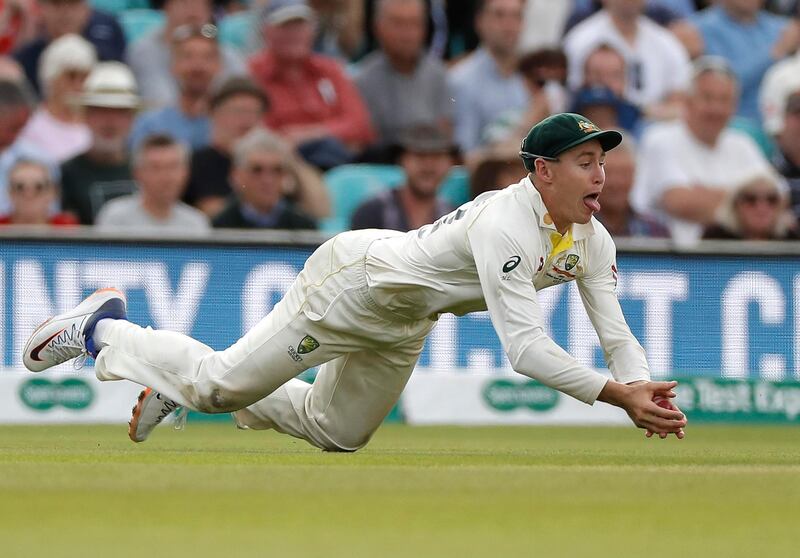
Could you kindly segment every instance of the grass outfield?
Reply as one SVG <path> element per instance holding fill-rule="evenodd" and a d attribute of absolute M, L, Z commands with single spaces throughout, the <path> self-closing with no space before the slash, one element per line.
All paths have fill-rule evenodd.
<path fill-rule="evenodd" d="M 796 557 L 800 524 L 800 429 L 789 427 L 690 427 L 685 440 L 647 440 L 634 428 L 429 428 L 386 425 L 365 450 L 354 454 L 323 454 L 302 442 L 270 432 L 241 432 L 228 425 L 191 422 L 184 432 L 162 429 L 147 444 L 130 444 L 122 426 L 0 427 L 0 553 L 4 558 L 31 557 L 324 557 L 584 557 Z"/>

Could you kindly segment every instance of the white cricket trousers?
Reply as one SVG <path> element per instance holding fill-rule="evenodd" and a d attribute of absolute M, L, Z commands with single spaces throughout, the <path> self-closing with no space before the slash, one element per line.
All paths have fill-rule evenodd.
<path fill-rule="evenodd" d="M 364 268 L 367 249 L 375 239 L 394 234 L 386 231 L 368 230 L 343 233 L 322 244 L 310 257 L 287 293 L 268 315 L 227 350 L 217 351 L 187 336 L 173 332 L 143 328 L 123 320 L 104 320 L 94 339 L 101 349 L 96 362 L 96 375 L 101 380 L 125 379 L 150 387 L 189 408 L 208 413 L 232 412 L 240 428 L 272 429 L 301 438 L 318 447 L 335 451 L 355 451 L 366 444 L 398 399 L 413 370 L 427 335 L 436 321 L 429 319 L 408 321 L 392 315 L 371 299 Z M 302 371 L 323 364 L 313 385 L 294 378 Z"/>

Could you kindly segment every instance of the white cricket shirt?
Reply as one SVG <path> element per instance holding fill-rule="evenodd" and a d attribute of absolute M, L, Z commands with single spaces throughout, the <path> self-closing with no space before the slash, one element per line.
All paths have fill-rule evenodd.
<path fill-rule="evenodd" d="M 598 334 L 610 370 L 617 381 L 625 383 L 650 378 L 644 351 L 628 328 L 615 293 L 616 279 L 615 247 L 609 233 L 594 218 L 585 225 L 576 224 L 563 238 L 557 231 L 537 190 L 528 177 L 501 191 L 487 192 L 433 223 L 405 234 L 377 240 L 370 247 L 365 261 L 370 294 L 375 302 L 399 316 L 417 320 L 446 311 L 458 315 L 488 309 L 494 327 L 514 370 L 590 404 L 594 402 L 607 381 L 604 376 L 582 365 L 547 336 L 542 311 L 537 301 L 537 290 L 576 279 L 584 306 Z"/>

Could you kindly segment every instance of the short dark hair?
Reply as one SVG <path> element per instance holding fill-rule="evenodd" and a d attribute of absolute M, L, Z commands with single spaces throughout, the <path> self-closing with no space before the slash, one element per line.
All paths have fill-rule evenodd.
<path fill-rule="evenodd" d="M 148 150 L 169 147 L 176 147 L 180 149 L 185 160 L 188 164 L 190 152 L 186 144 L 179 141 L 171 135 L 162 133 L 155 133 L 145 137 L 136 147 L 133 156 L 133 167 L 140 165 L 143 153 Z"/>
<path fill-rule="evenodd" d="M 245 77 L 233 77 L 223 82 L 219 87 L 214 90 L 210 99 L 210 110 L 213 111 L 230 98 L 239 95 L 248 95 L 257 99 L 261 104 L 264 111 L 268 110 L 270 105 L 268 97 L 264 91 L 250 79 Z"/>
<path fill-rule="evenodd" d="M 26 82 L 21 82 L 5 79 L 0 79 L 0 108 L 25 106 L 23 107 L 33 108 L 36 104 L 34 95 L 30 88 Z"/>

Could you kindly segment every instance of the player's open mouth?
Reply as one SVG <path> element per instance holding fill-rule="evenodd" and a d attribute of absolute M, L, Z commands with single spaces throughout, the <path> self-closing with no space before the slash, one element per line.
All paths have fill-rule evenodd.
<path fill-rule="evenodd" d="M 598 200 L 600 193 L 596 192 L 588 195 L 583 198 L 584 203 L 586 207 L 590 209 L 593 213 L 601 210 L 601 206 Z"/>

